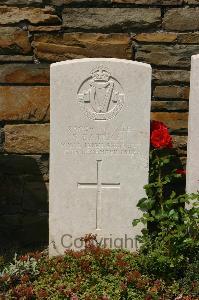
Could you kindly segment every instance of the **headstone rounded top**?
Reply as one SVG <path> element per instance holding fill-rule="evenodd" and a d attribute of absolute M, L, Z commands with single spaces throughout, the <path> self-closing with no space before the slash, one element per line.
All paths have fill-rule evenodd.
<path fill-rule="evenodd" d="M 80 63 L 97 62 L 110 62 L 119 63 L 123 63 L 140 66 L 140 67 L 144 67 L 150 69 L 151 69 L 151 65 L 146 63 L 135 61 L 128 60 L 124 59 L 110 58 L 85 58 L 81 59 L 77 59 L 69 60 L 58 62 L 51 64 L 51 68 L 57 67 L 70 64 Z"/>

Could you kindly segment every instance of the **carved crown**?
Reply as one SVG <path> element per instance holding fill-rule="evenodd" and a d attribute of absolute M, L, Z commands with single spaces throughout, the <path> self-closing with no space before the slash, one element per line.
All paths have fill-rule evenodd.
<path fill-rule="evenodd" d="M 106 68 L 102 66 L 98 66 L 98 67 L 94 69 L 91 73 L 91 75 L 95 82 L 96 81 L 108 81 L 110 77 L 110 73 L 109 72 Z"/>

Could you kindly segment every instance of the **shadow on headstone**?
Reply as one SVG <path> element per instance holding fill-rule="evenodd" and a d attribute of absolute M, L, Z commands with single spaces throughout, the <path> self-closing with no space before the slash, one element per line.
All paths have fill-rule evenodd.
<path fill-rule="evenodd" d="M 7 251 L 14 252 L 23 249 L 34 249 L 48 244 L 48 155 L 37 155 L 29 156 L 10 154 L 9 155 L 1 154 L 0 157 L 0 253 Z"/>

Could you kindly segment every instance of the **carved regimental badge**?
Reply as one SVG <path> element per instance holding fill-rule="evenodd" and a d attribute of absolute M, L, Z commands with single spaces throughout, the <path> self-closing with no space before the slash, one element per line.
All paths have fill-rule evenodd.
<path fill-rule="evenodd" d="M 78 100 L 80 104 L 82 109 L 87 117 L 93 120 L 109 120 L 115 117 L 119 113 L 123 106 L 125 97 L 122 86 L 115 78 L 111 76 L 111 74 L 106 67 L 100 65 L 92 71 L 90 75 L 81 85 L 78 91 Z"/>

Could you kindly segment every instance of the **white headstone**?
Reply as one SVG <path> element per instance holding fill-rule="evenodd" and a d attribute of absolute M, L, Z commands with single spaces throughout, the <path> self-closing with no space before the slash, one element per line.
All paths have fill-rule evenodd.
<path fill-rule="evenodd" d="M 131 249 L 136 247 L 135 238 L 141 228 L 132 228 L 132 220 L 139 217 L 140 213 L 136 207 L 138 200 L 145 195 L 143 187 L 148 181 L 149 136 L 150 132 L 151 72 L 151 67 L 147 64 L 117 59 L 102 59 L 83 59 L 68 61 L 52 64 L 51 69 L 51 137 L 50 160 L 50 255 L 62 254 L 65 250 L 70 248 L 78 250 L 81 245 L 80 237 L 90 233 L 97 234 L 98 241 L 102 244 L 112 248 L 127 248 Z"/>
<path fill-rule="evenodd" d="M 186 184 L 186 188 L 188 193 L 193 193 L 199 191 L 199 55 L 193 55 L 191 62 L 191 77 L 190 86 L 189 109 L 189 116 L 188 133 L 187 156 Z"/>

